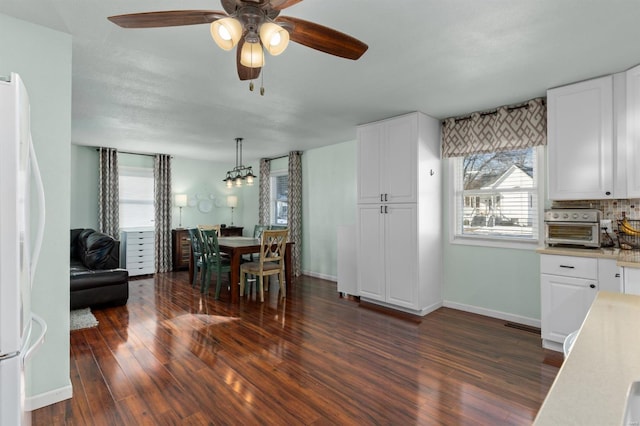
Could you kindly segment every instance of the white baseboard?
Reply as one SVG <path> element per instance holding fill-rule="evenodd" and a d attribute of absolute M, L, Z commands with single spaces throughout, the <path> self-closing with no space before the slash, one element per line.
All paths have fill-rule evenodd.
<path fill-rule="evenodd" d="M 316 278 L 332 281 L 337 282 L 337 277 L 335 276 L 320 273 L 309 271 L 302 271 L 302 274 Z"/>
<path fill-rule="evenodd" d="M 490 317 L 538 328 L 542 325 L 539 319 L 530 318 L 494 310 L 484 308 L 450 301 L 444 301 L 443 306 L 446 307 L 464 311 Z"/>
<path fill-rule="evenodd" d="M 32 411 L 68 399 L 72 398 L 73 395 L 71 382 L 68 385 L 43 393 L 31 396 L 25 399 L 25 411 Z"/>

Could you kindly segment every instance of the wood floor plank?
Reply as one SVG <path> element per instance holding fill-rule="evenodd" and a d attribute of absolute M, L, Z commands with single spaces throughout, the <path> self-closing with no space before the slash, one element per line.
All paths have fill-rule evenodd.
<path fill-rule="evenodd" d="M 173 272 L 130 281 L 130 297 L 126 306 L 94 310 L 99 327 L 71 332 L 71 376 L 74 398 L 33 412 L 33 425 L 233 425 L 262 424 L 282 425 L 453 424 L 519 425 L 530 424 L 556 375 L 562 359 L 542 349 L 539 334 L 506 326 L 503 321 L 446 308 L 442 308 L 422 318 L 401 317 L 384 311 L 360 307 L 356 299 L 339 297 L 335 283 L 305 276 L 297 278 L 285 300 L 279 297 L 276 283 L 259 303 L 254 292 L 236 305 L 229 304 L 227 290 L 219 301 L 200 293 L 187 282 L 187 272 Z"/>

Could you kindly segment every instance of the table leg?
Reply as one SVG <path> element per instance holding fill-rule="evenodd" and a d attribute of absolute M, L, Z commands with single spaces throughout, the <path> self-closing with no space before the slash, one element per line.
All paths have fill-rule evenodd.
<path fill-rule="evenodd" d="M 292 283 L 292 276 L 291 253 L 291 244 L 287 244 L 285 250 L 285 275 L 286 287 L 286 291 L 289 295 Z"/>
<path fill-rule="evenodd" d="M 189 262 L 189 271 L 188 269 L 189 284 L 190 286 L 193 282 L 194 272 L 194 258 L 193 253 L 194 252 L 190 251 Z"/>
<path fill-rule="evenodd" d="M 235 249 L 231 257 L 230 285 L 231 299 L 231 303 L 239 303 L 239 278 L 240 262 L 241 254 Z"/>

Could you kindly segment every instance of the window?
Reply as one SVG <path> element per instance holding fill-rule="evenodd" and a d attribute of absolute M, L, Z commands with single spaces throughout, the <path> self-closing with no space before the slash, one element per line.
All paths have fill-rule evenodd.
<path fill-rule="evenodd" d="M 120 228 L 144 227 L 149 227 L 154 225 L 155 214 L 154 205 L 154 182 L 153 169 L 136 167 L 119 166 L 119 201 L 120 205 L 119 214 Z"/>
<path fill-rule="evenodd" d="M 508 241 L 516 241 L 534 243 L 538 241 L 539 223 L 538 225 L 539 207 L 538 162 L 542 148 L 529 148 L 500 152 L 477 154 L 452 159 L 454 166 L 454 187 L 455 199 L 453 207 L 455 215 L 453 239 Z"/>
<path fill-rule="evenodd" d="M 279 172 L 273 173 L 272 171 L 271 180 L 271 192 L 270 203 L 271 207 L 270 214 L 272 224 L 279 225 L 288 225 L 288 176 L 287 172 Z"/>

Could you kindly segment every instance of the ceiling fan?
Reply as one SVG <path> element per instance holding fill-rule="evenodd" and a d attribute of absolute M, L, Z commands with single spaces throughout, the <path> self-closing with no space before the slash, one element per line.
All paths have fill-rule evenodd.
<path fill-rule="evenodd" d="M 290 40 L 311 48 L 340 57 L 355 60 L 359 59 L 369 48 L 366 44 L 348 35 L 327 27 L 308 21 L 293 17 L 279 16 L 281 11 L 303 0 L 220 0 L 225 11 L 191 10 L 165 11 L 127 14 L 108 17 L 110 21 L 124 28 L 148 28 L 178 26 L 200 24 L 211 24 L 211 35 L 218 46 L 225 50 L 230 50 L 237 46 L 236 58 L 239 80 L 248 80 L 257 78 L 264 63 L 263 49 L 273 55 L 278 55 L 283 52 Z"/>

